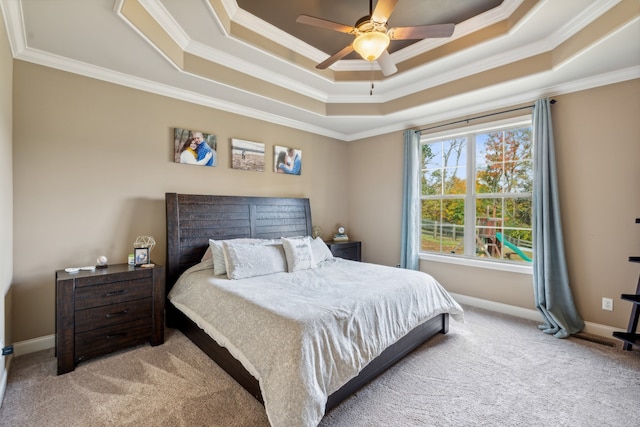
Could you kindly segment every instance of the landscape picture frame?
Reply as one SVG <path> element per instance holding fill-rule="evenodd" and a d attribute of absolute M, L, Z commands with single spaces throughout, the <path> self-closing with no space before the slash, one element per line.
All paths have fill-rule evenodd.
<path fill-rule="evenodd" d="M 237 138 L 231 138 L 231 168 L 234 169 L 254 171 L 261 172 L 265 172 L 265 144 L 260 142 L 250 141 Z"/>

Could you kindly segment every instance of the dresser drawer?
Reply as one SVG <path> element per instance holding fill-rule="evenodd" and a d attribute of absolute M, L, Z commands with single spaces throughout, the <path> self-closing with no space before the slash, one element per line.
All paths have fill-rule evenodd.
<path fill-rule="evenodd" d="M 81 287 L 76 289 L 75 294 L 75 309 L 79 310 L 127 301 L 144 298 L 151 297 L 153 292 L 152 284 L 148 278 L 141 279 L 127 280 L 92 286 Z"/>
<path fill-rule="evenodd" d="M 89 330 L 128 322 L 139 319 L 151 319 L 152 311 L 152 298 L 145 298 L 125 302 L 76 311 L 75 316 L 75 328 L 76 332 L 84 332 Z"/>
<path fill-rule="evenodd" d="M 76 334 L 75 343 L 75 361 L 76 363 L 88 358 L 108 353 L 148 341 L 151 335 L 151 324 L 148 319 L 140 319 L 131 322 L 110 326 Z"/>

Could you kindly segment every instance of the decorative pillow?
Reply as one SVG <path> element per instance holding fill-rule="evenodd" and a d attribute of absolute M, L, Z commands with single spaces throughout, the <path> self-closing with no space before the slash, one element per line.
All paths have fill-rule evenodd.
<path fill-rule="evenodd" d="M 317 238 L 311 240 L 311 247 L 313 254 L 314 259 L 317 264 L 324 261 L 329 260 L 334 258 L 330 250 L 324 241 L 319 237 L 315 237 Z"/>
<path fill-rule="evenodd" d="M 294 272 L 300 270 L 316 268 L 317 266 L 314 257 L 311 244 L 311 239 L 308 235 L 302 238 L 282 238 L 282 243 L 286 257 L 288 272 Z"/>
<path fill-rule="evenodd" d="M 214 264 L 214 275 L 222 275 L 227 273 L 225 261 L 225 256 L 223 250 L 223 242 L 249 243 L 254 244 L 263 242 L 263 239 L 251 238 L 236 238 L 238 239 L 219 240 L 215 240 L 209 239 L 209 246 L 211 250 L 213 258 Z"/>
<path fill-rule="evenodd" d="M 282 244 L 260 244 L 242 243 L 223 241 L 223 250 L 226 261 L 227 277 L 230 279 L 240 279 L 271 274 L 287 271 L 287 265 Z"/>

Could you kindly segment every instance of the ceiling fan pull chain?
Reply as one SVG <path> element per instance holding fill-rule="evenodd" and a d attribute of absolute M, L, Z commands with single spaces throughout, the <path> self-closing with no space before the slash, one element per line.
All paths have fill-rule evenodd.
<path fill-rule="evenodd" d="M 369 70 L 369 74 L 371 82 L 371 89 L 369 89 L 369 96 L 373 96 L 373 62 L 370 63 L 371 67 Z"/>
<path fill-rule="evenodd" d="M 370 96 L 374 95 L 373 94 L 374 89 L 373 72 L 373 63 L 371 63 L 370 74 L 371 85 L 370 90 Z"/>

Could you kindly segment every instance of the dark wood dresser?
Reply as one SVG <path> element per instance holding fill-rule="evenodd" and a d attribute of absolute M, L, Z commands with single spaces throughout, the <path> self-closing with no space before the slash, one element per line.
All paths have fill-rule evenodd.
<path fill-rule="evenodd" d="M 361 261 L 361 241 L 335 241 L 327 241 L 325 242 L 334 256 L 337 257 L 357 261 Z"/>
<path fill-rule="evenodd" d="M 84 360 L 142 343 L 147 342 L 154 346 L 164 343 L 164 266 L 156 266 L 149 268 L 134 267 L 127 264 L 116 264 L 100 269 L 70 273 L 63 270 L 56 271 L 56 351 L 58 375 L 73 371 L 78 363 Z"/>

